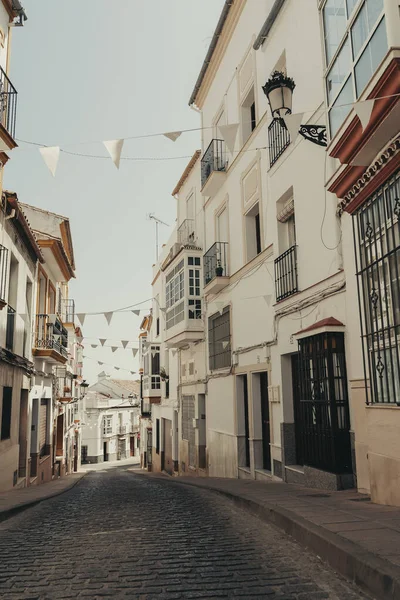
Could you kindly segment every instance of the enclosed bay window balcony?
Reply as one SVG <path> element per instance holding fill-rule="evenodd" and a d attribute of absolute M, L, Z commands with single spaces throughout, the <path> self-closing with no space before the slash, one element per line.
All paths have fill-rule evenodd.
<path fill-rule="evenodd" d="M 59 303 L 58 312 L 61 319 L 63 323 L 74 324 L 75 318 L 75 303 L 73 299 L 66 300 L 60 296 L 59 299 Z"/>
<path fill-rule="evenodd" d="M 204 290 L 206 294 L 214 294 L 218 292 L 228 285 L 229 281 L 228 262 L 228 242 L 215 242 L 209 249 L 204 256 Z"/>
<path fill-rule="evenodd" d="M 185 219 L 179 227 L 177 231 L 177 236 L 178 244 L 185 246 L 196 246 L 195 223 L 194 219 Z"/>
<path fill-rule="evenodd" d="M 298 292 L 297 263 L 297 258 L 296 245 L 293 246 L 281 254 L 275 261 L 275 278 L 276 300 L 278 302 Z"/>
<path fill-rule="evenodd" d="M 160 357 L 160 348 L 159 344 L 153 344 L 149 343 L 143 350 L 143 368 L 142 387 L 143 397 L 149 399 L 151 403 L 153 399 L 157 399 L 157 403 L 161 397 Z"/>
<path fill-rule="evenodd" d="M 202 289 L 202 256 L 194 255 L 192 250 L 190 254 L 186 253 L 175 267 L 170 270 L 166 277 L 166 298 L 165 302 L 166 310 L 165 316 L 166 322 L 166 331 L 165 340 L 168 347 L 181 347 L 202 338 L 204 333 L 204 325 L 202 319 L 202 301 L 201 297 Z"/>
<path fill-rule="evenodd" d="M 227 163 L 226 158 L 225 141 L 218 139 L 213 139 L 204 154 L 201 160 L 201 173 L 202 195 L 207 196 L 212 196 L 216 194 L 226 179 L 226 169 Z"/>
<path fill-rule="evenodd" d="M 0 66 L 0 151 L 5 151 L 13 149 L 16 145 L 15 140 L 17 97 L 17 92 L 3 69 Z"/>
<path fill-rule="evenodd" d="M 36 316 L 36 327 L 34 339 L 33 354 L 37 357 L 42 357 L 52 362 L 66 364 L 68 356 L 68 335 L 67 331 L 58 318 L 45 314 L 40 314 Z"/>

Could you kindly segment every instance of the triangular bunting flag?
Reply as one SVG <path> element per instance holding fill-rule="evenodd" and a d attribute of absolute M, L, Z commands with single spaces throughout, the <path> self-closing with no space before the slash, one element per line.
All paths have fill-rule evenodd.
<path fill-rule="evenodd" d="M 82 327 L 84 326 L 84 322 L 86 317 L 86 313 L 77 313 L 76 315 L 82 326 Z"/>
<path fill-rule="evenodd" d="M 174 356 L 175 357 L 177 353 L 177 349 L 172 349 L 172 356 Z"/>
<path fill-rule="evenodd" d="M 132 349 L 133 357 L 137 357 L 136 356 L 138 352 L 138 349 L 136 348 L 134 348 Z"/>
<path fill-rule="evenodd" d="M 164 314 L 165 314 L 167 309 L 164 307 L 160 307 L 160 311 Z"/>
<path fill-rule="evenodd" d="M 107 340 L 105 339 L 99 339 L 99 341 L 102 347 L 103 345 L 104 347 L 104 345 Z"/>
<path fill-rule="evenodd" d="M 375 99 L 368 99 L 370 100 L 361 101 L 354 103 L 353 106 L 354 110 L 358 117 L 361 123 L 363 131 L 365 130 L 369 123 L 372 111 L 375 103 Z"/>
<path fill-rule="evenodd" d="M 271 295 L 264 295 L 263 298 L 268 306 L 270 306 L 271 300 Z"/>
<path fill-rule="evenodd" d="M 221 314 L 222 314 L 224 307 L 224 302 L 215 302 L 215 306 L 217 311 Z"/>
<path fill-rule="evenodd" d="M 294 114 L 286 115 L 284 118 L 285 124 L 290 136 L 291 141 L 294 143 L 299 134 L 300 125 L 305 113 L 296 113 Z"/>
<path fill-rule="evenodd" d="M 239 126 L 239 122 L 234 124 L 224 125 L 219 126 L 219 130 L 221 134 L 230 153 L 234 152 L 235 143 Z"/>
<path fill-rule="evenodd" d="M 169 132 L 162 134 L 169 139 L 174 142 L 179 138 L 182 133 L 181 131 L 177 131 L 173 132 Z"/>
<path fill-rule="evenodd" d="M 47 147 L 39 148 L 39 152 L 40 152 L 45 163 L 48 168 L 53 176 L 54 178 L 55 176 L 59 159 L 60 147 L 56 146 L 57 147 Z"/>
<path fill-rule="evenodd" d="M 121 343 L 124 349 L 126 349 L 127 345 L 128 345 L 129 341 L 125 340 L 121 340 Z"/>
<path fill-rule="evenodd" d="M 91 344 L 91 348 L 96 348 L 99 346 L 96 344 Z"/>
<path fill-rule="evenodd" d="M 103 362 L 99 361 L 98 360 L 98 365 L 101 366 L 104 364 Z"/>
<path fill-rule="evenodd" d="M 157 351 L 153 350 L 152 352 L 151 350 L 151 355 L 153 359 L 157 354 Z"/>
<path fill-rule="evenodd" d="M 118 351 L 118 347 L 111 347 L 113 354 L 117 349 Z"/>
<path fill-rule="evenodd" d="M 117 169 L 119 169 L 122 150 L 124 142 L 124 139 L 115 140 L 105 141 L 103 143 L 110 155 Z"/>
<path fill-rule="evenodd" d="M 132 371 L 130 371 L 131 375 L 133 375 L 137 372 Z"/>
<path fill-rule="evenodd" d="M 104 314 L 104 315 L 107 321 L 108 325 L 110 325 L 112 318 L 114 313 L 112 312 L 107 312 L 105 313 Z"/>
<path fill-rule="evenodd" d="M 140 310 L 135 310 L 137 309 L 133 310 L 132 309 L 132 313 L 133 313 L 137 316 L 141 315 L 140 314 Z"/>
<path fill-rule="evenodd" d="M 118 367 L 114 367 L 115 370 L 120 370 L 120 368 Z"/>
<path fill-rule="evenodd" d="M 228 347 L 229 343 L 228 341 L 223 341 L 222 343 L 223 349 L 226 349 Z"/>

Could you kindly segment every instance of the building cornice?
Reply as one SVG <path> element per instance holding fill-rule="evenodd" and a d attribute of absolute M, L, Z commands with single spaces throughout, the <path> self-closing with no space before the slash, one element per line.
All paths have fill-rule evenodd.
<path fill-rule="evenodd" d="M 386 148 L 374 162 L 368 167 L 351 187 L 338 205 L 337 213 L 340 217 L 345 211 L 352 214 L 365 200 L 369 196 L 395 171 L 400 167 L 400 134 Z M 335 187 L 331 187 L 328 191 L 335 191 Z M 341 184 L 345 186 L 345 179 Z"/>
<path fill-rule="evenodd" d="M 70 264 L 67 256 L 62 246 L 61 241 L 54 239 L 39 239 L 38 241 L 40 248 L 49 248 L 52 252 L 57 263 L 64 277 L 68 281 L 75 276 L 74 272 Z"/>
<path fill-rule="evenodd" d="M 247 0 L 230 0 L 225 3 L 221 16 L 214 34 L 202 68 L 189 101 L 190 106 L 195 105 L 201 109 L 224 56 L 241 14 L 245 6 Z"/>

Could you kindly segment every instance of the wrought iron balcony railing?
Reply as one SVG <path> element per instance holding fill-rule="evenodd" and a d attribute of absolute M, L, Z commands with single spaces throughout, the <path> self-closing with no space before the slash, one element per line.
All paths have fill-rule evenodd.
<path fill-rule="evenodd" d="M 195 223 L 194 219 L 185 219 L 179 227 L 177 231 L 177 239 L 179 244 L 186 245 L 195 245 Z"/>
<path fill-rule="evenodd" d="M 6 302 L 7 277 L 8 263 L 8 249 L 0 245 L 0 303 L 3 303 L 3 306 Z"/>
<path fill-rule="evenodd" d="M 272 121 L 268 128 L 269 153 L 270 161 L 271 168 L 279 158 L 290 144 L 290 136 L 288 131 L 282 119 L 277 118 Z"/>
<path fill-rule="evenodd" d="M 3 69 L 0 66 L 0 123 L 14 140 L 15 138 L 16 119 L 17 99 L 17 92 Z"/>
<path fill-rule="evenodd" d="M 274 261 L 275 265 L 275 277 L 276 299 L 277 302 L 290 296 L 298 291 L 297 264 L 297 259 L 296 246 L 294 245 L 282 254 Z"/>
<path fill-rule="evenodd" d="M 68 358 L 68 335 L 67 331 L 58 318 L 52 319 L 49 315 L 43 314 L 36 315 L 36 330 L 34 340 L 34 348 L 38 350 L 54 350 L 64 357 Z"/>
<path fill-rule="evenodd" d="M 223 140 L 217 139 L 213 139 L 204 154 L 201 160 L 201 184 L 204 185 L 213 171 L 226 171 L 226 161 L 225 144 Z"/>
<path fill-rule="evenodd" d="M 8 306 L 7 318 L 6 333 L 6 348 L 11 351 L 15 350 L 14 349 L 14 339 L 15 325 L 16 311 L 10 306 Z"/>
<path fill-rule="evenodd" d="M 212 281 L 216 277 L 228 276 L 228 242 L 215 242 L 209 249 L 204 256 L 204 285 L 206 285 Z"/>

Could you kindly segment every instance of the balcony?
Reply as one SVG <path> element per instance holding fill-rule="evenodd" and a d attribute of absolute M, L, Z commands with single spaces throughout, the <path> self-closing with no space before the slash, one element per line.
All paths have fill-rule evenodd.
<path fill-rule="evenodd" d="M 10 306 L 8 306 L 7 318 L 6 331 L 6 349 L 12 352 L 14 351 L 14 339 L 15 325 L 16 311 Z"/>
<path fill-rule="evenodd" d="M 205 294 L 215 294 L 227 286 L 229 282 L 228 259 L 228 242 L 215 242 L 209 249 L 204 256 L 204 290 Z"/>
<path fill-rule="evenodd" d="M 176 303 L 166 311 L 166 326 L 165 341 L 168 348 L 180 348 L 194 342 L 201 340 L 204 335 L 204 324 L 202 320 L 202 302 L 201 298 L 183 298 L 180 302 Z"/>
<path fill-rule="evenodd" d="M 36 327 L 34 339 L 33 354 L 36 357 L 46 358 L 49 362 L 66 364 L 68 356 L 68 336 L 67 331 L 59 319 L 49 315 L 43 314 L 36 315 Z"/>
<path fill-rule="evenodd" d="M 203 196 L 214 196 L 222 186 L 226 178 L 226 168 L 227 164 L 226 157 L 225 144 L 223 140 L 213 139 L 204 154 L 201 160 L 201 180 L 202 188 L 201 192 Z"/>
<path fill-rule="evenodd" d="M 297 257 L 296 246 L 294 245 L 275 259 L 275 278 L 276 300 L 278 302 L 298 292 L 297 265 Z"/>
<path fill-rule="evenodd" d="M 272 167 L 290 144 L 290 136 L 288 131 L 282 119 L 274 119 L 271 123 L 268 128 L 269 155 L 270 159 L 270 167 Z"/>
<path fill-rule="evenodd" d="M 126 435 L 127 431 L 127 426 L 125 425 L 119 425 L 117 429 L 117 434 L 122 436 Z"/>
<path fill-rule="evenodd" d="M 6 306 L 7 302 L 6 298 L 7 282 L 8 260 L 8 249 L 0 245 L 0 310 Z"/>
<path fill-rule="evenodd" d="M 156 404 L 160 403 L 161 397 L 161 380 L 160 375 L 155 374 L 151 375 L 145 374 L 143 377 L 143 397 L 148 399 L 151 404 Z"/>
<path fill-rule="evenodd" d="M 183 246 L 196 246 L 195 227 L 195 223 L 194 219 L 185 219 L 180 226 L 177 231 L 177 239 L 179 244 Z"/>
<path fill-rule="evenodd" d="M 16 119 L 17 97 L 17 92 L 3 69 L 0 66 L 0 152 L 5 152 L 16 147 L 15 138 Z"/>

